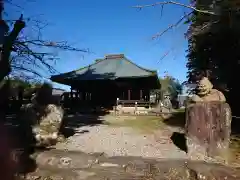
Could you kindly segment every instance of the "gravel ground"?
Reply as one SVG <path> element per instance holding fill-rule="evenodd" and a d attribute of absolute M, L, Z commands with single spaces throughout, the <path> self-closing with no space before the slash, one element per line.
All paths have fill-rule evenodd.
<path fill-rule="evenodd" d="M 71 151 L 82 151 L 86 153 L 92 153 L 97 152 L 104 153 L 108 156 L 139 156 L 151 158 L 173 158 L 178 159 L 187 158 L 186 153 L 177 148 L 171 141 L 170 138 L 172 131 L 171 129 L 167 128 L 164 130 L 160 130 L 153 134 L 144 134 L 140 133 L 133 129 L 128 127 L 113 127 L 105 125 L 98 125 L 94 126 L 87 126 L 81 127 L 76 129 L 77 133 L 73 136 L 68 138 L 67 142 L 57 144 L 56 147 L 58 149 L 63 149 Z"/>

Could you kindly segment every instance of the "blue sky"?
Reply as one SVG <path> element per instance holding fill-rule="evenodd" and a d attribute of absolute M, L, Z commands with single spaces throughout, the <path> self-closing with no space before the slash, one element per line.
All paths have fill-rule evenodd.
<path fill-rule="evenodd" d="M 181 25 L 170 31 L 160 38 L 156 40 L 150 39 L 156 34 L 162 31 L 172 24 L 177 22 L 179 19 L 187 10 L 179 6 L 169 5 L 165 5 L 161 16 L 161 7 L 155 7 L 138 10 L 131 7 L 137 5 L 150 4 L 156 2 L 156 0 L 80 0 L 73 0 L 69 1 L 59 0 L 38 0 L 26 3 L 27 0 L 13 0 L 13 3 L 21 5 L 22 8 L 12 6 L 6 6 L 7 18 L 17 18 L 21 12 L 26 17 L 28 17 L 48 22 L 48 26 L 42 30 L 43 38 L 55 41 L 66 41 L 79 48 L 87 48 L 93 53 L 62 52 L 58 52 L 60 60 L 56 65 L 57 70 L 62 73 L 73 70 L 92 63 L 95 59 L 104 57 L 105 54 L 121 53 L 125 54 L 132 61 L 146 68 L 158 70 L 160 77 L 166 71 L 173 76 L 181 81 L 186 80 L 186 59 L 187 41 L 184 37 L 187 27 L 186 25 Z M 170 51 L 169 55 L 161 61 L 161 56 Z M 189 0 L 179 0 L 183 3 L 187 3 Z"/>

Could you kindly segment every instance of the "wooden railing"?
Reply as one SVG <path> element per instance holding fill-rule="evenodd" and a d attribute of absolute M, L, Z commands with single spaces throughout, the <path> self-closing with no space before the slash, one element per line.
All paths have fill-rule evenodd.
<path fill-rule="evenodd" d="M 137 105 L 139 107 L 148 107 L 154 104 L 154 103 L 149 102 L 151 101 L 137 100 L 117 100 L 116 103 L 116 105 L 121 105 L 125 107 L 132 107 Z"/>

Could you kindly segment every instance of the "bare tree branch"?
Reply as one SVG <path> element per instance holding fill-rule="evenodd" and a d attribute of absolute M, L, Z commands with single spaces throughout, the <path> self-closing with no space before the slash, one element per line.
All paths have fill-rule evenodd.
<path fill-rule="evenodd" d="M 172 29 L 178 26 L 181 22 L 192 14 L 192 12 L 189 13 L 183 16 L 174 24 L 172 24 L 169 26 L 164 30 L 159 33 L 158 33 L 151 38 L 154 40 L 160 37 L 167 32 Z"/>
<path fill-rule="evenodd" d="M 12 0 L 4 0 L 5 2 L 6 3 L 7 3 L 20 9 L 23 10 L 23 8 L 19 5 L 12 2 Z"/>
<path fill-rule="evenodd" d="M 160 61 L 161 61 L 171 53 L 174 49 L 175 48 L 172 48 L 166 52 L 160 59 Z"/>
<path fill-rule="evenodd" d="M 56 73 L 55 64 L 58 59 L 56 50 L 65 51 L 71 51 L 83 53 L 89 53 L 89 49 L 74 47 L 66 41 L 62 41 L 44 40 L 42 37 L 42 30 L 50 24 L 44 21 L 39 18 L 33 17 L 27 18 L 22 16 L 19 20 L 5 20 L 8 24 L 11 30 L 11 31 L 7 37 L 6 42 L 12 42 L 11 44 L 5 43 L 5 44 L 2 51 L 4 56 L 0 59 L 0 67 L 9 67 L 0 72 L 0 75 L 4 76 L 10 74 L 24 74 L 24 72 L 27 76 L 30 74 L 39 77 L 43 76 L 46 73 Z M 3 13 L 4 9 L 3 4 L 7 3 L 14 7 L 21 8 L 22 4 L 19 5 L 11 0 L 0 0 L 0 12 Z M 24 24 L 17 32 L 16 30 L 16 25 L 20 23 L 20 20 Z M 9 60 L 7 61 L 3 61 L 3 58 Z M 25 22 L 29 26 L 25 27 Z M 22 28 L 25 31 L 20 32 Z M 14 39 L 14 41 L 9 41 L 10 39 Z M 9 48 L 9 51 L 6 51 L 6 48 Z M 27 3 L 30 0 L 26 0 Z"/>
<path fill-rule="evenodd" d="M 80 52 L 89 52 L 88 50 L 76 48 L 69 45 L 66 41 L 58 42 L 46 41 L 38 39 L 34 40 L 23 40 L 26 38 L 20 38 L 22 39 L 17 39 L 13 47 L 13 53 L 14 51 L 13 57 L 14 61 L 12 61 L 11 65 L 22 64 L 26 64 L 30 71 L 31 72 L 35 71 L 38 75 L 41 74 L 37 71 L 39 70 L 44 71 L 47 73 L 55 73 L 58 71 L 54 68 L 53 63 L 55 63 L 58 58 L 57 57 L 54 53 L 50 52 L 46 52 L 46 49 L 44 49 L 44 52 L 40 52 L 32 49 L 36 49 L 36 47 L 41 49 L 45 47 L 48 48 L 58 49 L 62 50 Z M 18 70 L 20 69 L 16 69 L 14 70 Z"/>
<path fill-rule="evenodd" d="M 217 15 L 217 14 L 211 11 L 203 10 L 195 8 L 194 6 L 188 5 L 174 1 L 161 1 L 163 2 L 158 2 L 151 4 L 145 5 L 141 5 L 133 6 L 134 8 L 143 9 L 141 8 L 153 7 L 161 5 L 163 7 L 165 5 L 171 4 L 181 6 L 186 8 L 191 9 L 198 12 L 211 15 Z"/>
<path fill-rule="evenodd" d="M 31 73 L 39 77 L 41 77 L 43 76 L 35 71 L 30 70 L 32 69 L 24 68 L 26 67 L 13 65 L 11 67 L 14 69 L 20 71 L 18 70 L 23 71 L 30 73 Z"/>
<path fill-rule="evenodd" d="M 89 50 L 87 49 L 81 49 L 73 47 L 69 45 L 68 44 L 66 41 L 58 42 L 49 41 L 39 40 L 32 40 L 28 41 L 23 41 L 23 43 L 27 43 L 38 46 L 46 47 L 55 48 L 63 50 L 72 51 L 84 52 L 85 53 L 89 52 Z"/>

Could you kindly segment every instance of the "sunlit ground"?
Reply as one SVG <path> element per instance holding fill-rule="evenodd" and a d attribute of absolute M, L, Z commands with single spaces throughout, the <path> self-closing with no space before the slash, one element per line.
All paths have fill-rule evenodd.
<path fill-rule="evenodd" d="M 153 133 L 157 130 L 163 129 L 167 127 L 167 126 L 174 127 L 179 127 L 183 129 L 185 124 L 185 118 L 184 111 L 182 108 L 181 110 L 177 110 L 177 112 L 170 118 L 166 120 L 158 116 L 135 116 L 137 117 L 131 116 L 121 116 L 115 118 L 117 119 L 112 119 L 105 122 L 106 125 L 112 126 L 125 127 L 129 127 L 144 133 Z M 240 164 L 240 135 L 233 135 L 235 136 L 231 136 L 230 150 L 229 157 L 230 162 L 236 163 Z"/>
<path fill-rule="evenodd" d="M 151 133 L 164 127 L 165 125 L 162 118 L 158 116 L 154 117 L 154 116 L 125 116 L 121 117 L 117 117 L 116 119 L 109 120 L 104 123 L 110 126 L 129 127 L 144 133 Z"/>

